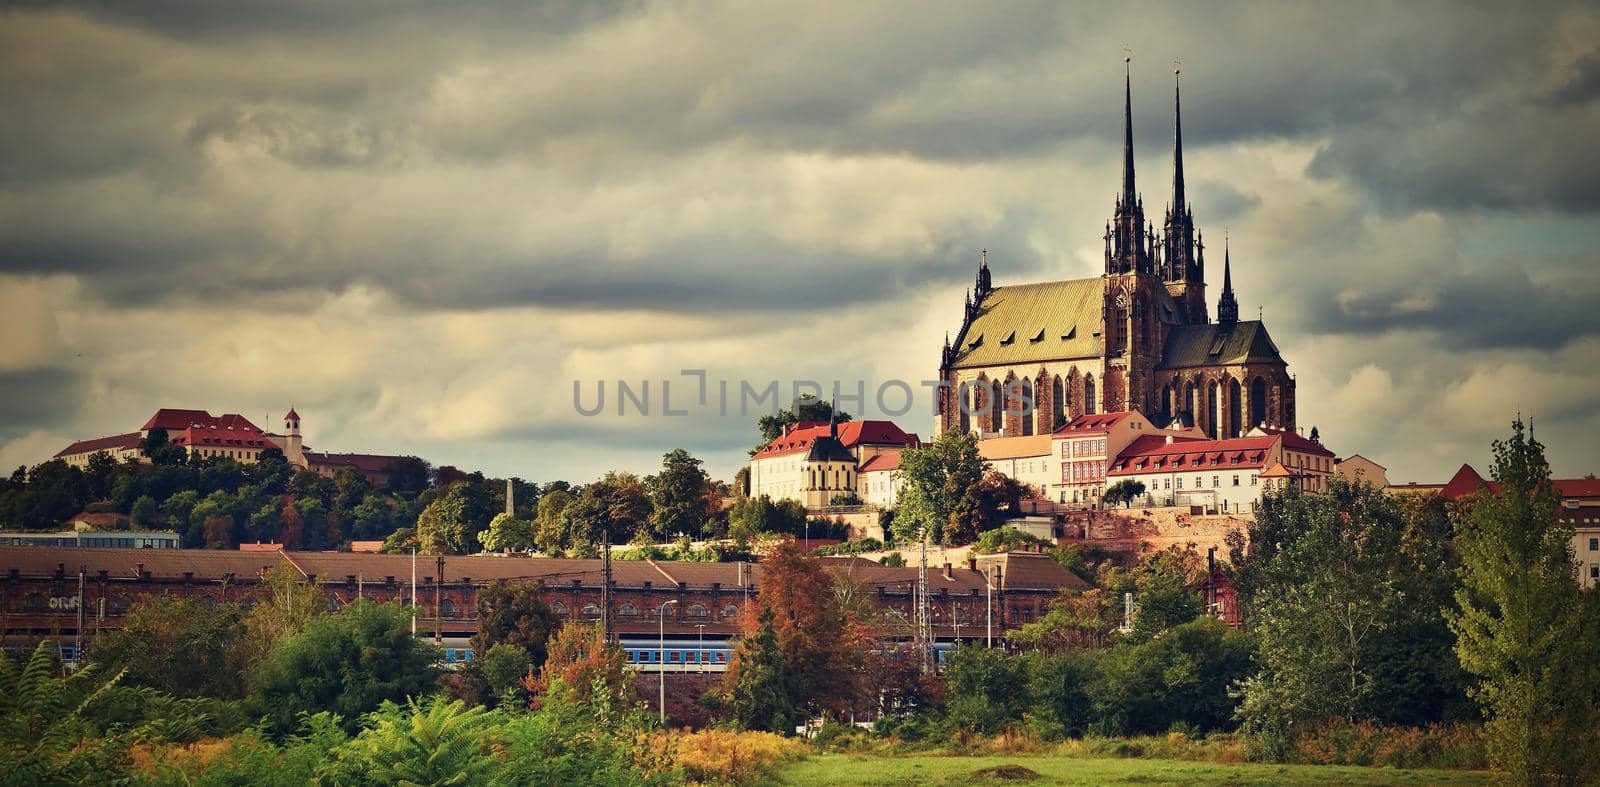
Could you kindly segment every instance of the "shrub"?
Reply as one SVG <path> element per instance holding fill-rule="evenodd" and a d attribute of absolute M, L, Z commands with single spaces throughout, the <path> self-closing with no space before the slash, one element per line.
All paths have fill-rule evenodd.
<path fill-rule="evenodd" d="M 811 750 L 805 743 L 773 733 L 707 730 L 676 737 L 677 761 L 685 776 L 692 781 L 722 783 L 751 783 L 769 776 L 780 766 L 802 757 Z"/>

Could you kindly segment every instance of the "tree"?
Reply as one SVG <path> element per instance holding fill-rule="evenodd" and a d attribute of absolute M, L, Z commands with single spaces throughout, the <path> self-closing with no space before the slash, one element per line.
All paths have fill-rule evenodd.
<path fill-rule="evenodd" d="M 1542 782 L 1554 776 L 1563 781 L 1576 779 L 1596 758 L 1594 729 L 1600 728 L 1592 640 L 1586 641 L 1585 600 L 1575 581 L 1569 547 L 1574 528 L 1558 519 L 1558 500 L 1541 444 L 1526 433 L 1520 419 L 1513 423 L 1511 439 L 1494 442 L 1493 478 L 1499 489 L 1480 489 L 1471 500 L 1456 535 L 1463 585 L 1456 593 L 1459 610 L 1449 614 L 1449 624 L 1456 637 L 1455 651 L 1463 667 L 1477 679 L 1470 692 L 1484 711 L 1491 759 L 1518 783 Z"/>
<path fill-rule="evenodd" d="M 1309 437 L 1310 441 L 1319 445 L 1321 444 L 1319 431 L 1316 426 L 1312 426 Z"/>
<path fill-rule="evenodd" d="M 132 523 L 136 526 L 143 528 L 149 528 L 155 525 L 160 510 L 155 500 L 147 494 L 138 498 L 134 503 L 130 512 Z"/>
<path fill-rule="evenodd" d="M 450 487 L 447 492 L 433 501 L 419 514 L 416 530 L 421 553 L 432 555 L 453 555 L 465 554 L 473 550 L 475 542 L 471 517 L 470 484 L 460 483 Z"/>
<path fill-rule="evenodd" d="M 706 492 L 711 482 L 700 461 L 682 449 L 675 449 L 663 455 L 661 472 L 655 476 L 652 492 L 653 511 L 651 521 L 654 535 L 659 538 L 668 537 L 681 533 L 696 536 L 701 535 L 709 515 Z"/>
<path fill-rule="evenodd" d="M 321 588 L 309 582 L 286 560 L 281 560 L 263 575 L 256 603 L 244 620 L 242 651 L 243 662 L 253 670 L 264 663 L 277 643 L 304 630 L 309 621 L 327 611 L 327 598 Z"/>
<path fill-rule="evenodd" d="M 385 700 L 395 702 L 429 693 L 437 677 L 438 650 L 410 635 L 411 612 L 395 604 L 360 600 L 343 608 L 339 614 L 314 617 L 301 632 L 278 642 L 252 683 L 249 708 L 263 717 L 269 730 L 281 736 L 298 728 L 300 715 L 326 711 L 341 715 L 345 729 L 355 731 L 363 714 L 376 710 Z"/>
<path fill-rule="evenodd" d="M 899 469 L 903 482 L 897 501 L 897 513 L 892 524 L 894 539 L 900 543 L 913 543 L 925 533 L 933 543 L 951 543 L 946 534 L 957 527 L 957 521 L 966 512 L 967 529 L 975 539 L 978 528 L 970 524 L 978 509 L 976 488 L 983 478 L 985 467 L 972 437 L 957 430 L 947 430 L 931 444 L 922 448 L 908 448 L 901 452 Z"/>
<path fill-rule="evenodd" d="M 193 597 L 146 595 L 136 602 L 119 628 L 100 635 L 91 651 L 93 661 L 109 673 L 124 672 L 128 683 L 149 687 L 177 697 L 198 697 L 239 698 L 243 692 L 240 646 L 245 629 L 236 606 L 227 603 L 208 608 Z"/>
<path fill-rule="evenodd" d="M 789 734 L 794 730 L 799 716 L 791 697 L 787 658 L 778 642 L 773 609 L 762 607 L 754 631 L 739 640 L 727 672 L 727 702 L 735 721 L 745 729 Z"/>
<path fill-rule="evenodd" d="M 601 479 L 587 485 L 564 512 L 574 526 L 570 548 L 587 553 L 593 553 L 603 534 L 609 531 L 611 544 L 627 543 L 638 533 L 647 532 L 646 527 L 652 512 L 652 504 L 641 480 L 633 474 L 610 472 Z"/>
<path fill-rule="evenodd" d="M 543 553 L 550 555 L 559 555 L 572 546 L 572 523 L 566 511 L 575 498 L 570 492 L 563 489 L 553 489 L 545 492 L 538 502 L 537 513 L 533 528 L 534 542 Z"/>
<path fill-rule="evenodd" d="M 1082 592 L 1063 590 L 1050 604 L 1048 610 L 1038 621 L 1025 624 L 1009 636 L 1010 641 L 1035 649 L 1052 652 L 1098 649 L 1109 645 L 1115 625 L 1105 617 L 1106 594 L 1097 588 Z"/>
<path fill-rule="evenodd" d="M 529 550 L 533 545 L 533 524 L 527 521 L 519 519 L 502 512 L 492 520 L 488 529 L 480 537 L 484 549 L 493 552 L 521 552 Z"/>
<path fill-rule="evenodd" d="M 1261 672 L 1246 683 L 1241 713 L 1249 729 L 1264 734 L 1263 741 L 1287 742 L 1286 736 L 1308 724 L 1332 721 L 1389 721 L 1395 687 L 1385 678 L 1399 672 L 1387 662 L 1406 649 L 1395 647 L 1389 637 L 1403 625 L 1413 631 L 1439 621 L 1439 590 L 1429 586 L 1447 579 L 1436 570 L 1437 555 L 1407 549 L 1408 520 L 1397 499 L 1369 485 L 1352 485 L 1335 478 L 1326 494 L 1304 495 L 1294 488 L 1264 497 L 1250 531 L 1251 552 L 1236 556 L 1237 585 L 1260 644 Z"/>
<path fill-rule="evenodd" d="M 473 653 L 487 653 L 492 646 L 503 643 L 519 647 L 528 654 L 530 667 L 536 669 L 545 662 L 548 640 L 559 624 L 559 620 L 544 601 L 535 585 L 510 583 L 497 581 L 480 590 L 477 597 L 478 630 L 471 640 Z"/>
<path fill-rule="evenodd" d="M 572 622 L 562 626 L 550 640 L 547 657 L 536 677 L 530 674 L 523 682 L 533 708 L 538 709 L 552 696 L 581 706 L 592 707 L 626 708 L 633 693 L 633 674 L 628 666 L 626 653 L 618 643 L 608 639 L 600 623 L 582 623 Z"/>
<path fill-rule="evenodd" d="M 808 716 L 826 712 L 841 713 L 847 711 L 858 694 L 855 680 L 871 640 L 861 621 L 851 616 L 840 606 L 840 595 L 834 592 L 834 579 L 825 572 L 817 559 L 806 555 L 794 541 L 779 542 L 761 561 L 762 592 L 757 599 L 763 615 L 746 619 L 743 629 L 746 637 L 761 636 L 761 627 L 770 623 L 783 656 L 785 688 L 791 705 Z M 736 686 L 740 676 L 732 674 L 728 686 Z M 732 664 L 730 671 L 735 674 L 741 666 Z"/>
<path fill-rule="evenodd" d="M 148 431 L 142 442 L 141 451 L 155 465 L 181 465 L 186 463 L 188 456 L 187 450 L 183 447 L 170 444 L 167 430 L 160 428 L 155 428 Z"/>
<path fill-rule="evenodd" d="M 1127 505 L 1145 493 L 1146 487 L 1142 481 L 1131 479 L 1125 479 L 1110 486 L 1103 495 L 1102 499 L 1113 506 L 1119 503 Z"/>
<path fill-rule="evenodd" d="M 1235 685 L 1255 668 L 1250 638 L 1215 620 L 1199 618 L 1173 628 L 1154 640 L 1117 646 L 1105 651 L 1097 661 L 1099 676 L 1088 688 L 1099 733 L 1109 735 L 1159 734 L 1181 723 L 1207 732 L 1230 727 L 1236 708 Z"/>
<path fill-rule="evenodd" d="M 528 652 L 521 647 L 503 642 L 491 646 L 487 652 L 473 660 L 482 676 L 493 704 L 504 707 L 520 707 L 524 701 L 522 680 L 531 673 L 532 665 Z"/>
<path fill-rule="evenodd" d="M 383 471 L 387 478 L 386 488 L 391 492 L 409 495 L 419 494 L 428 487 L 431 470 L 429 463 L 415 456 L 397 457 L 384 467 Z"/>

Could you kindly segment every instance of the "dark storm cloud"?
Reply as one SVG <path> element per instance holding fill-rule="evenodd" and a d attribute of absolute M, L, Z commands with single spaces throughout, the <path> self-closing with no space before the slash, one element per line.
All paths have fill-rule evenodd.
<path fill-rule="evenodd" d="M 83 389 L 84 375 L 64 368 L 49 367 L 23 370 L 0 370 L 0 413 L 4 413 L 4 418 L 0 420 L 0 440 L 12 438 L 23 428 L 46 428 L 68 423 L 76 416 L 85 397 Z"/>
<path fill-rule="evenodd" d="M 1001 229 L 956 223 L 938 230 L 930 253 L 835 251 L 828 238 L 776 238 L 751 225 L 685 231 L 618 254 L 597 225 L 594 243 L 530 250 L 501 227 L 475 226 L 421 200 L 390 205 L 398 181 L 424 181 L 452 168 L 561 170 L 578 193 L 635 185 L 667 161 L 737 145 L 751 156 L 814 153 L 1014 166 L 1020 161 L 1115 159 L 1120 133 L 1122 46 L 1132 47 L 1140 186 L 1153 206 L 1162 203 L 1170 176 L 1172 57 L 1185 60 L 1185 133 L 1191 156 L 1269 140 L 1321 145 L 1309 174 L 1355 185 L 1386 210 L 1592 211 L 1600 202 L 1600 157 L 1593 156 L 1597 54 L 1564 42 L 1597 24 L 1579 5 L 1407 4 L 1384 8 L 1271 4 L 900 6 L 860 3 L 808 14 L 736 5 L 297 2 L 204 7 L 166 1 L 14 5 L 0 56 L 0 96 L 12 120 L 0 128 L 0 271 L 82 273 L 92 293 L 137 302 L 278 289 L 340 290 L 358 282 L 378 286 L 421 308 L 534 305 L 696 311 L 716 302 L 787 311 L 847 305 L 964 279 L 962 255 L 981 245 L 1007 254 L 1013 275 L 1046 267 L 1021 238 L 1058 218 L 1005 205 Z M 1191 164 L 1192 197 L 1212 239 L 1221 225 L 1260 209 L 1263 199 Z M 1330 216 L 1314 242 L 1335 249 L 1364 217 Z M 1061 190 L 1112 193 L 1114 182 L 1086 182 L 1063 165 Z M 473 195 L 487 210 L 526 196 L 514 193 Z M 384 217 L 356 225 L 347 215 L 376 206 Z M 1016 239 L 1017 249 L 998 249 L 1001 231 Z"/>
<path fill-rule="evenodd" d="M 1424 330 L 1436 335 L 1446 347 L 1465 349 L 1521 348 L 1551 351 L 1582 339 L 1600 336 L 1600 322 L 1595 319 L 1595 302 L 1600 296 L 1600 287 L 1579 288 L 1538 284 L 1524 271 L 1509 264 L 1486 270 L 1452 273 L 1437 279 L 1422 277 L 1403 287 L 1359 291 L 1317 302 L 1322 308 L 1307 320 L 1338 333 L 1381 334 L 1398 330 Z M 1590 259 L 1584 265 L 1600 266 L 1600 260 Z"/>

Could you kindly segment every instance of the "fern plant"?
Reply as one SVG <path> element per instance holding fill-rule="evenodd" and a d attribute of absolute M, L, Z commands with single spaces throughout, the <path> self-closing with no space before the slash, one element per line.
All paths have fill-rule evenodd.
<path fill-rule="evenodd" d="M 0 771 L 0 785 L 78 784 L 104 779 L 125 750 L 126 740 L 122 734 L 96 732 L 85 709 L 105 696 L 121 678 L 120 672 L 102 680 L 92 664 L 59 678 L 49 643 L 42 642 L 25 661 L 0 654 L 0 761 L 6 764 Z"/>

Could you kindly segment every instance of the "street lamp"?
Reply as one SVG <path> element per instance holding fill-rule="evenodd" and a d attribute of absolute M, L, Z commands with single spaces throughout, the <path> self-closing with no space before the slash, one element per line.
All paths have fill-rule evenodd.
<path fill-rule="evenodd" d="M 707 624 L 701 623 L 696 625 L 698 632 L 698 636 L 696 656 L 697 672 L 704 673 L 705 653 L 703 649 L 703 639 L 704 629 Z"/>
<path fill-rule="evenodd" d="M 664 630 L 665 610 L 668 606 L 676 604 L 677 600 L 669 600 L 662 603 L 658 610 L 658 657 L 659 711 L 661 727 L 665 728 L 665 690 L 664 686 L 665 664 Z"/>

